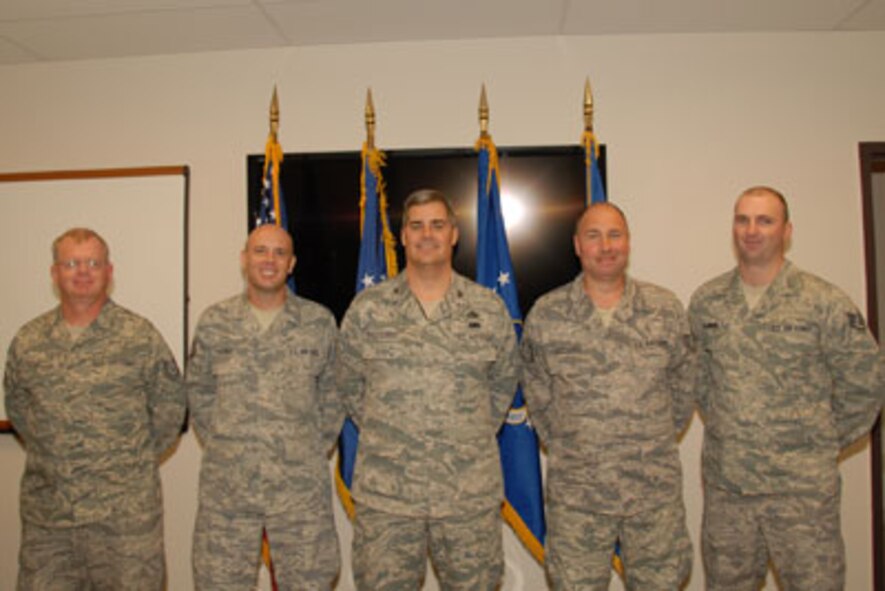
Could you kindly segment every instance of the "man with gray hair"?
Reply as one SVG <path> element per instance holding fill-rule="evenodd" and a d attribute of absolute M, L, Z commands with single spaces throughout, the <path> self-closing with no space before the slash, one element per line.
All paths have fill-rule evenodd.
<path fill-rule="evenodd" d="M 691 417 L 696 357 L 684 308 L 671 291 L 627 275 L 631 239 L 625 216 L 616 205 L 607 202 L 588 205 L 575 226 L 574 247 L 583 271 L 575 280 L 539 298 L 527 318 L 522 344 L 525 365 L 524 389 L 530 417 L 547 449 L 547 551 L 545 566 L 554 591 L 608 590 L 611 576 L 611 557 L 615 544 L 619 539 L 627 589 L 678 590 L 690 573 L 692 550 L 686 526 L 677 438 Z"/>
<path fill-rule="evenodd" d="M 148 321 L 115 304 L 108 296 L 113 272 L 106 241 L 92 230 L 74 227 L 53 241 L 51 275 L 61 305 L 22 326 L 9 348 L 4 382 L 7 414 L 24 445 L 27 458 L 21 489 L 22 540 L 19 561 L 18 591 L 54 589 L 116 589 L 159 591 L 164 588 L 163 517 L 159 471 L 160 458 L 176 441 L 184 422 L 185 398 L 176 361 L 160 334 Z"/>
<path fill-rule="evenodd" d="M 765 577 L 770 558 L 785 590 L 841 590 L 844 586 L 844 548 L 840 528 L 840 481 L 838 463 L 840 451 L 867 433 L 878 415 L 885 395 L 879 351 L 858 309 L 840 289 L 796 267 L 784 257 L 792 232 L 786 200 L 780 192 L 760 185 L 743 191 L 734 205 L 733 238 L 738 267 L 702 285 L 692 297 L 688 314 L 701 351 L 702 373 L 697 395 L 705 427 L 702 467 L 705 496 L 702 542 L 707 588 L 713 591 L 757 589 Z"/>
<path fill-rule="evenodd" d="M 353 565 L 357 589 L 419 589 L 429 552 L 444 590 L 492 591 L 503 574 L 502 531 L 499 513 L 504 494 L 496 436 L 510 406 L 518 375 L 518 356 L 512 323 L 503 302 L 492 292 L 457 274 L 452 267 L 452 253 L 459 236 L 454 213 L 446 197 L 437 191 L 425 190 L 411 194 L 405 201 L 401 237 L 407 264 L 403 274 L 361 292 L 353 301 L 342 323 L 336 381 L 350 416 L 360 430 L 353 489 L 356 513 L 354 530 Z"/>

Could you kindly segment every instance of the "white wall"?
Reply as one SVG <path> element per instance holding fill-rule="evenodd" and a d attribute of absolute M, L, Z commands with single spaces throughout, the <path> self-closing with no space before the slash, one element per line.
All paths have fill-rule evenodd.
<path fill-rule="evenodd" d="M 795 228 L 792 259 L 844 288 L 861 307 L 864 303 L 858 141 L 885 139 L 884 33 L 832 34 L 569 37 L 338 46 L 0 67 L 0 171 L 186 164 L 191 167 L 191 323 L 208 304 L 242 288 L 236 263 L 245 228 L 245 154 L 261 152 L 267 130 L 267 108 L 273 84 L 279 85 L 282 116 L 281 140 L 285 151 L 357 150 L 363 139 L 363 104 L 366 86 L 372 85 L 378 118 L 378 144 L 384 148 L 471 146 L 477 135 L 476 112 L 480 83 L 488 84 L 492 132 L 499 145 L 545 145 L 578 142 L 581 130 L 581 102 L 584 77 L 590 75 L 596 99 L 596 131 L 608 147 L 610 196 L 628 212 L 633 234 L 633 274 L 672 287 L 685 302 L 698 283 L 732 265 L 729 237 L 731 201 L 743 187 L 761 182 L 778 186 L 791 198 Z M 164 468 L 170 590 L 190 590 L 189 536 L 194 514 L 199 451 L 189 434 Z M 871 589 L 868 453 L 865 448 L 844 463 L 844 534 L 848 546 L 848 589 Z M 6 476 L 0 484 L 0 589 L 12 589 L 18 541 L 17 480 L 22 468 L 22 452 L 11 437 L 1 437 L 0 457 Z M 701 504 L 698 468 L 701 428 L 696 419 L 682 446 L 690 527 L 697 546 Z M 524 585 L 511 573 L 507 589 L 537 589 L 537 569 L 520 565 Z M 690 589 L 703 588 L 698 554 Z"/>

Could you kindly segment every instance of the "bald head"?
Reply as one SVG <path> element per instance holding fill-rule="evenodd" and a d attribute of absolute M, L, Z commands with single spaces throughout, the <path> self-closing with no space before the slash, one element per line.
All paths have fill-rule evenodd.
<path fill-rule="evenodd" d="M 263 224 L 253 229 L 250 233 L 244 246 L 243 252 L 248 250 L 250 246 L 256 242 L 261 240 L 265 237 L 275 237 L 279 240 L 283 241 L 287 246 L 290 253 L 294 252 L 293 242 L 290 234 L 283 228 L 274 224 Z"/>

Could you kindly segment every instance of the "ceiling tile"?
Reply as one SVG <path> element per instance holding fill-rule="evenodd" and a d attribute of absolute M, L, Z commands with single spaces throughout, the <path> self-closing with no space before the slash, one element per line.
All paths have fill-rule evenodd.
<path fill-rule="evenodd" d="M 713 32 L 830 30 L 866 0 L 748 0 L 737 2 L 730 0 L 671 0 L 665 3 L 657 0 L 621 0 L 615 3 L 604 0 L 587 0 L 570 3 L 563 34 L 673 33 Z"/>
<path fill-rule="evenodd" d="M 839 24 L 839 30 L 885 30 L 885 0 L 871 0 Z"/>
<path fill-rule="evenodd" d="M 37 61 L 39 57 L 27 51 L 18 45 L 0 36 L 0 64 L 16 64 Z"/>
<path fill-rule="evenodd" d="M 619 0 L 615 3 L 608 0 L 0 0 L 0 59 L 0 63 L 96 58 L 296 45 L 554 35 L 568 35 L 768 31 L 855 30 L 885 30 L 885 0 Z"/>
<path fill-rule="evenodd" d="M 0 23 L 0 35 L 48 59 L 63 60 L 114 57 L 267 47 L 286 44 L 277 31 L 268 21 L 260 9 L 249 6 L 101 16 Z"/>
<path fill-rule="evenodd" d="M 446 2 L 417 2 L 413 0 L 379 0 L 372 2 L 361 0 L 328 0 L 320 2 L 265 2 L 266 9 L 294 44 L 305 45 L 312 44 L 469 38 L 536 35 L 552 35 L 558 32 L 564 0 L 453 0 Z"/>
<path fill-rule="evenodd" d="M 231 6 L 253 6 L 253 0 L 2 0 L 0 7 L 0 22 L 28 19 L 43 19 L 76 16 L 92 16 L 133 12 L 147 12 Z"/>

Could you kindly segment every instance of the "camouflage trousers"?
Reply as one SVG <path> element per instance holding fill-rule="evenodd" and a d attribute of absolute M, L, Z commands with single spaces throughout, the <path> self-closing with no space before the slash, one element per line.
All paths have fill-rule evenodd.
<path fill-rule="evenodd" d="M 438 519 L 430 519 L 393 515 L 358 505 L 354 524 L 353 565 L 356 588 L 362 591 L 415 591 L 421 588 L 429 552 L 442 591 L 491 591 L 497 588 L 503 574 L 502 523 L 497 508 L 476 514 Z"/>
<path fill-rule="evenodd" d="M 693 552 L 686 525 L 685 511 L 682 499 L 677 499 L 669 504 L 631 516 L 604 515 L 562 506 L 557 503 L 549 503 L 547 509 L 547 549 L 545 567 L 552 589 L 556 591 L 608 591 L 610 582 L 615 541 L 620 540 L 621 560 L 624 567 L 626 590 L 678 590 L 690 574 Z"/>
<path fill-rule="evenodd" d="M 841 591 L 844 586 L 845 571 L 843 542 L 840 529 L 840 495 L 796 494 L 750 496 L 734 494 L 712 486 L 706 486 L 702 534 L 702 549 L 708 591 L 756 591 L 763 584 L 767 571 L 768 558 L 772 561 L 784 591 Z"/>
<path fill-rule="evenodd" d="M 256 587 L 261 560 L 262 530 L 266 528 L 275 577 L 280 591 L 314 591 L 330 589 L 339 569 L 339 554 L 336 534 L 330 512 L 305 514 L 294 512 L 270 516 L 258 515 L 233 515 L 207 509 L 201 506 L 198 511 L 193 543 L 193 567 L 195 590 L 200 591 L 243 591 Z"/>
<path fill-rule="evenodd" d="M 24 522 L 19 561 L 18 591 L 118 591 L 122 589 L 136 591 L 159 591 L 163 589 L 165 577 L 165 567 L 163 551 L 163 524 L 161 515 L 118 517 L 105 522 L 62 528 L 46 527 Z"/>

